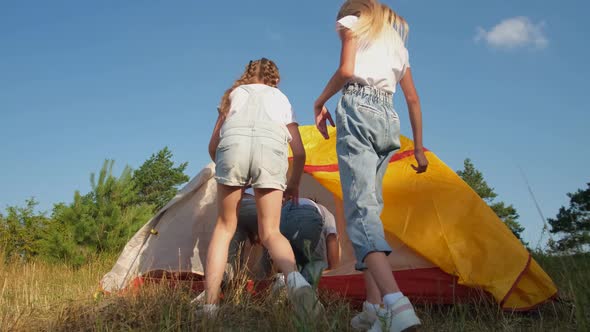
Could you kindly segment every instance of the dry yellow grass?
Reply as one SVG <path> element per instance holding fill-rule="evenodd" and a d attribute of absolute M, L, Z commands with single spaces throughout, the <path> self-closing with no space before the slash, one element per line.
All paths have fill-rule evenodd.
<path fill-rule="evenodd" d="M 66 266 L 37 263 L 0 265 L 0 280 L 2 287 L 0 294 L 0 331 L 242 331 L 350 331 L 349 322 L 355 311 L 345 301 L 322 293 L 322 299 L 327 309 L 326 317 L 313 322 L 299 322 L 293 319 L 290 308 L 284 297 L 275 298 L 270 296 L 253 297 L 243 291 L 245 285 L 238 281 L 231 289 L 217 319 L 208 321 L 195 314 L 196 307 L 189 302 L 195 296 L 185 287 L 148 286 L 135 293 L 122 296 L 104 296 L 94 297 L 99 281 L 103 274 L 111 268 L 115 257 L 103 257 L 79 269 L 73 269 Z M 587 310 L 590 279 L 590 264 L 587 255 L 576 258 L 537 258 L 559 285 L 564 299 L 558 302 L 549 303 L 530 313 L 509 313 L 499 310 L 496 304 L 483 302 L 478 304 L 446 306 L 423 306 L 416 308 L 424 324 L 421 331 L 559 331 L 576 330 L 583 331 L 588 329 L 588 315 Z"/>
<path fill-rule="evenodd" d="M 33 262 L 26 264 L 15 263 L 5 264 L 0 264 L 0 280 L 2 287 L 0 294 L 0 330 L 4 331 L 13 330 L 25 330 L 33 321 L 40 323 L 52 320 L 57 312 L 76 305 L 86 305 L 93 294 L 97 290 L 98 282 L 102 276 L 112 265 L 113 259 L 96 259 L 93 263 L 79 269 L 74 269 L 67 266 Z"/>

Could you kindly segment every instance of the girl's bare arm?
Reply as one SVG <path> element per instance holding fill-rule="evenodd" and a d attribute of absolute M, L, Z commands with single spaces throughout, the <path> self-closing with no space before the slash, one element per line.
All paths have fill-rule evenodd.
<path fill-rule="evenodd" d="M 306 158 L 306 153 L 301 138 L 297 123 L 290 123 L 287 127 L 292 138 L 290 142 L 290 146 L 293 154 L 293 163 L 291 175 L 287 184 L 287 189 L 285 193 L 286 199 L 292 199 L 295 204 L 298 204 L 299 191 L 298 189 L 303 172 Z"/>
<path fill-rule="evenodd" d="M 354 74 L 356 57 L 357 41 L 352 32 L 348 29 L 343 29 L 339 31 L 342 44 L 340 61 L 340 65 L 327 84 L 323 91 L 314 104 L 314 111 L 316 126 L 324 138 L 328 139 L 329 137 L 327 131 L 326 120 L 330 121 L 331 125 L 334 126 L 334 123 L 330 114 L 324 104 L 342 88 L 350 79 Z"/>
<path fill-rule="evenodd" d="M 210 156 L 214 162 L 215 160 L 216 150 L 220 140 L 220 130 L 224 122 L 225 118 L 225 116 L 220 113 L 219 113 L 209 144 L 208 149 Z"/>
<path fill-rule="evenodd" d="M 422 130 L 423 132 L 422 123 L 422 116 L 420 100 L 413 81 L 411 69 L 409 67 L 400 82 L 400 85 L 403 91 L 407 104 L 414 140 L 414 153 L 418 166 L 411 165 L 417 173 L 422 173 L 426 171 L 428 163 L 424 153 L 423 141 Z"/>

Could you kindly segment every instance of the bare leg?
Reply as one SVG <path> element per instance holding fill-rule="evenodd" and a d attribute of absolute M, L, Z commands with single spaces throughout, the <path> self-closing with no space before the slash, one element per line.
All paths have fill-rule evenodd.
<path fill-rule="evenodd" d="M 365 263 L 368 267 L 370 273 L 380 291 L 384 295 L 383 301 L 388 313 L 384 316 L 377 315 L 379 319 L 374 321 L 371 330 L 378 326 L 380 331 L 384 327 L 390 331 L 416 331 L 415 327 L 421 324 L 421 323 L 408 299 L 402 295 L 393 275 L 386 256 L 383 252 L 375 252 L 368 255 L 365 259 Z"/>
<path fill-rule="evenodd" d="M 368 270 L 372 277 L 380 292 L 383 296 L 389 294 L 401 291 L 400 290 L 394 278 L 388 261 L 386 255 L 382 252 L 374 252 L 367 255 L 364 261 L 368 268 Z"/>
<path fill-rule="evenodd" d="M 290 272 L 296 271 L 296 265 L 293 251 L 289 242 L 280 232 L 280 226 L 281 208 L 283 195 L 283 191 L 272 189 L 255 189 L 255 194 L 258 216 L 258 226 L 260 240 L 269 252 L 274 263 L 283 274 L 287 277 Z"/>
<path fill-rule="evenodd" d="M 352 318 L 351 323 L 352 327 L 357 330 L 369 330 L 378 318 L 378 313 L 382 300 L 382 295 L 369 270 L 364 270 L 364 275 L 366 291 L 366 300 L 363 304 L 361 312 Z"/>
<path fill-rule="evenodd" d="M 381 293 L 377 285 L 370 272 L 368 271 L 364 271 L 364 275 L 366 290 L 366 301 L 372 304 L 381 304 L 383 295 Z"/>
<path fill-rule="evenodd" d="M 206 304 L 216 304 L 219 299 L 220 288 L 224 272 L 228 257 L 228 251 L 231 240 L 235 233 L 237 225 L 237 213 L 238 207 L 241 197 L 242 187 L 232 187 L 218 184 L 218 216 L 217 220 L 208 249 L 205 273 L 206 283 Z"/>

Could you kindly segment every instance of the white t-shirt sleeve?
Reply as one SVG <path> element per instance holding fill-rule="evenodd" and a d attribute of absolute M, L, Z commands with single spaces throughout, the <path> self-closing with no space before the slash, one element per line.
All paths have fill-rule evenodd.
<path fill-rule="evenodd" d="M 321 211 L 321 213 L 324 218 L 324 227 L 323 225 L 325 236 L 327 236 L 331 234 L 337 234 L 336 223 L 336 221 L 334 215 L 326 208 L 322 205 L 318 205 L 318 207 Z"/>
<path fill-rule="evenodd" d="M 281 92 L 277 90 L 276 107 L 277 111 L 279 109 L 283 116 L 282 117 L 285 125 L 288 125 L 292 123 L 297 123 L 296 116 L 291 104 L 288 99 L 286 95 Z"/>
<path fill-rule="evenodd" d="M 357 16 L 352 15 L 348 15 L 348 16 L 343 17 L 337 21 L 337 25 L 336 26 L 337 30 L 344 29 L 342 28 L 352 29 L 355 23 L 356 24 L 359 19 Z"/>
<path fill-rule="evenodd" d="M 409 53 L 408 49 L 405 47 L 403 48 L 402 54 L 404 66 L 402 72 L 402 77 L 404 76 L 407 70 L 408 69 L 410 68 Z"/>
<path fill-rule="evenodd" d="M 228 117 L 236 113 L 239 108 L 241 108 L 248 98 L 248 93 L 243 87 L 239 86 L 233 90 L 230 94 L 229 98 L 230 106 Z"/>

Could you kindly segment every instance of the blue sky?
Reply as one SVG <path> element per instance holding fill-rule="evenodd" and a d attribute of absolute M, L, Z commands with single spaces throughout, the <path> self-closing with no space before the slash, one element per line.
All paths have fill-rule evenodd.
<path fill-rule="evenodd" d="M 223 91 L 237 78 L 248 60 L 265 56 L 277 61 L 283 78 L 281 89 L 288 95 L 302 124 L 312 124 L 312 104 L 338 63 L 339 45 L 333 22 L 341 1 L 113 1 L 55 1 L 0 1 L 0 210 L 34 196 L 40 203 L 40 210 L 50 211 L 54 202 L 71 202 L 74 190 L 89 191 L 89 173 L 98 171 L 105 158 L 116 159 L 118 172 L 127 164 L 135 168 L 161 147 L 170 146 L 177 162 L 189 161 L 188 174 L 195 175 L 208 161 L 206 146 L 216 115 L 215 108 Z M 589 180 L 588 127 L 590 120 L 586 93 L 590 54 L 585 17 L 590 9 L 588 1 L 474 1 L 470 0 L 442 1 L 401 0 L 387 3 L 408 19 L 411 27 L 409 46 L 414 77 L 422 99 L 425 125 L 425 144 L 453 169 L 461 169 L 464 158 L 470 157 L 499 195 L 499 199 L 515 205 L 526 228 L 524 236 L 533 246 L 539 240 L 542 224 L 520 170 L 524 170 L 545 216 L 554 217 L 559 207 L 568 203 L 566 193 L 585 186 Z M 404 134 L 411 135 L 404 99 L 398 94 L 395 107 L 402 116 Z"/>

